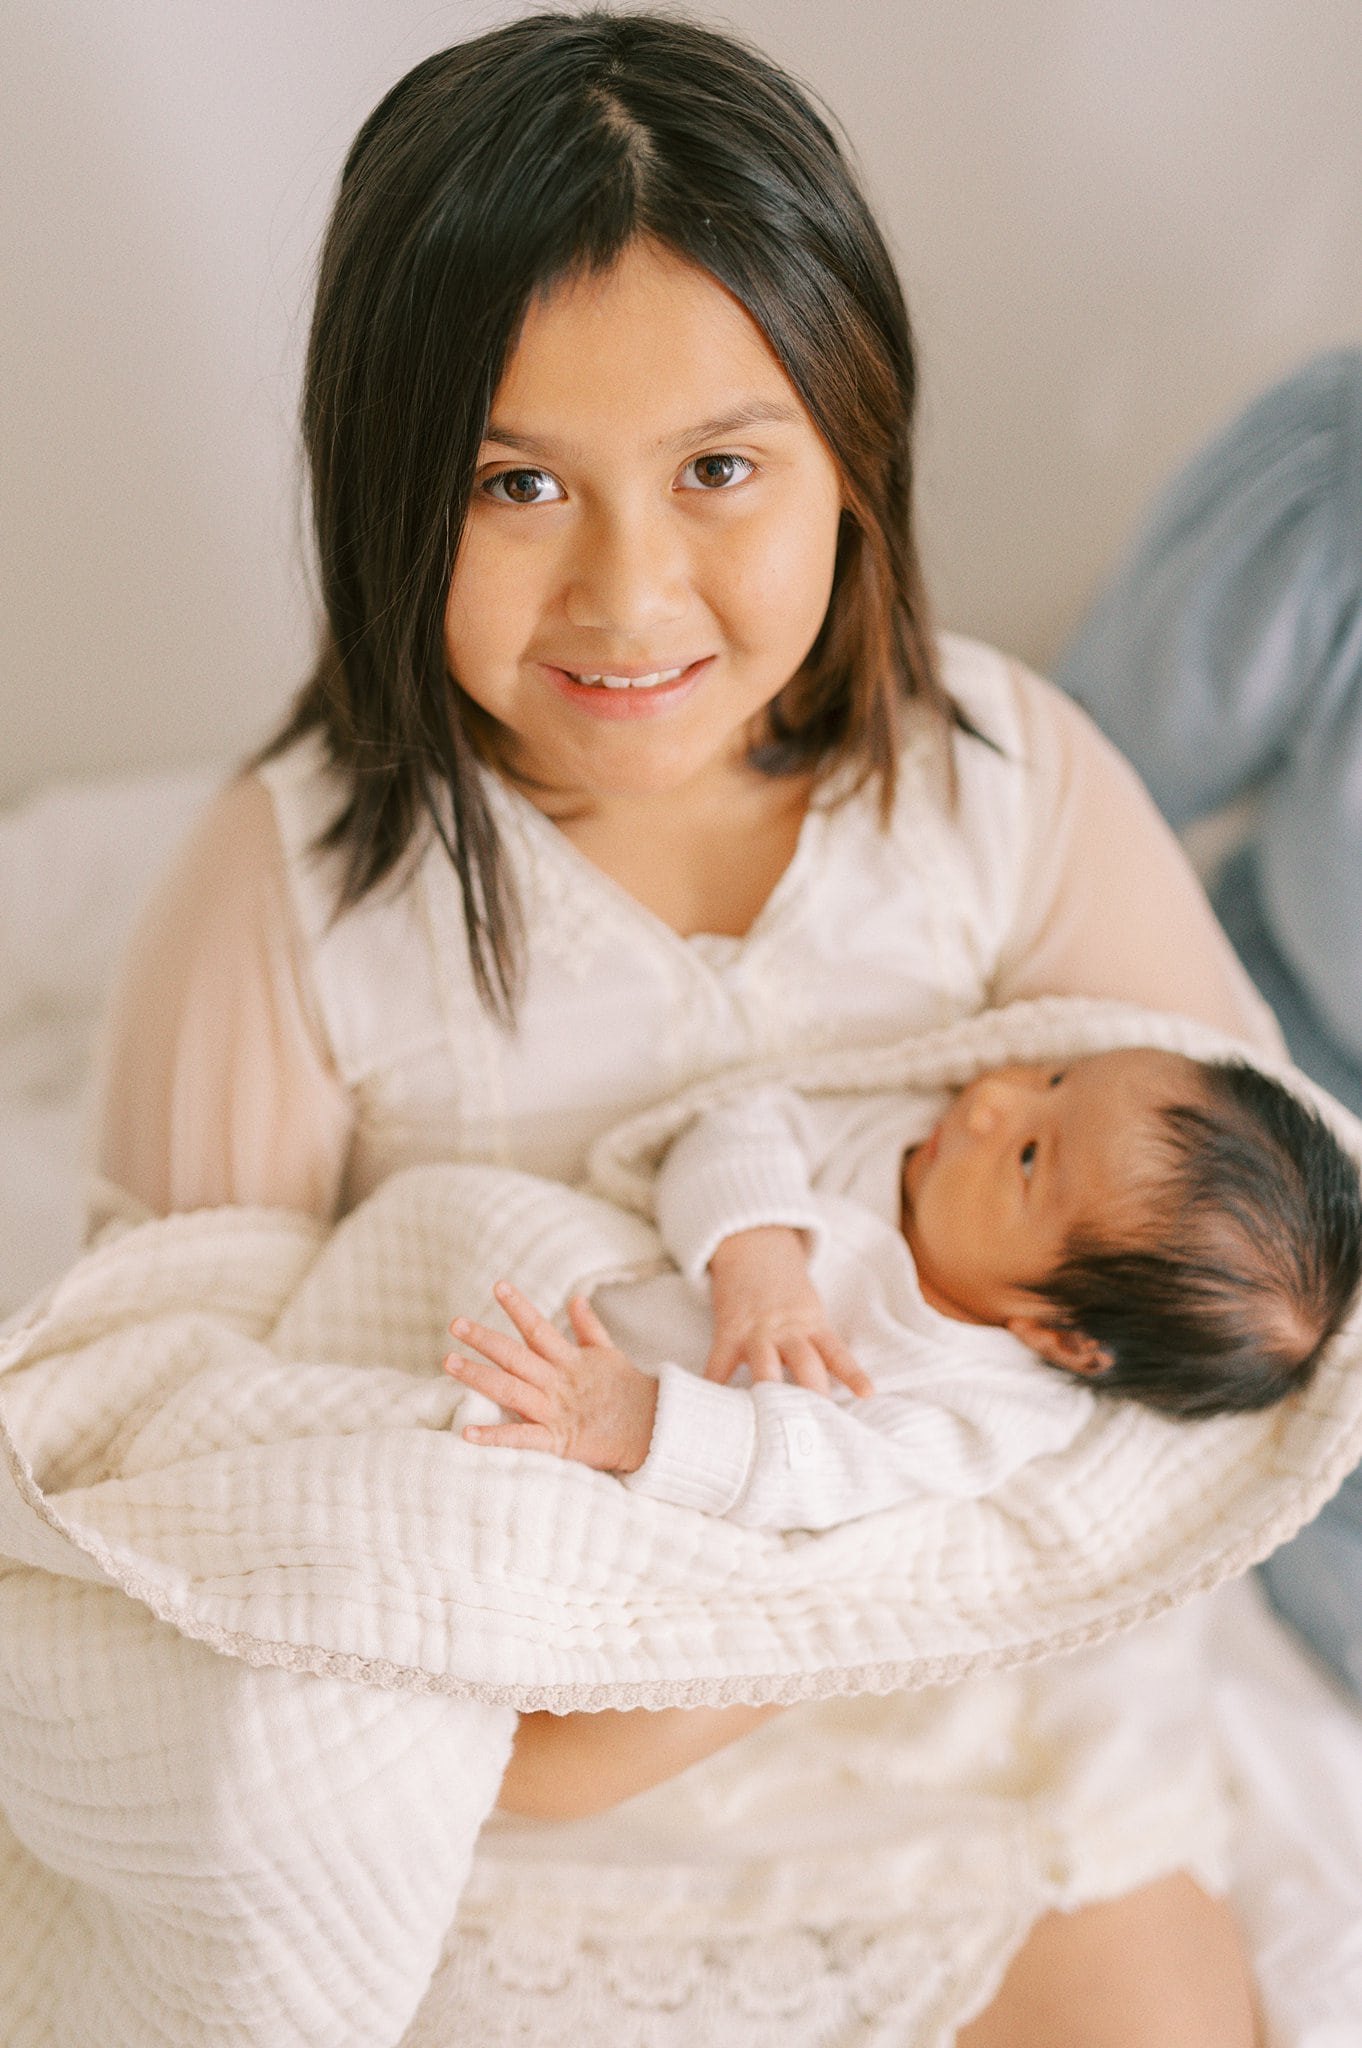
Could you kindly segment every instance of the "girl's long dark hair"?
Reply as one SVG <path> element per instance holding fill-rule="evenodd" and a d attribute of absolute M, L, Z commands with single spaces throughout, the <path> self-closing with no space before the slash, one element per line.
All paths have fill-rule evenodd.
<path fill-rule="evenodd" d="M 893 263 L 830 128 L 791 81 L 760 55 L 713 31 L 671 18 L 591 12 L 531 16 L 423 61 L 387 94 L 353 143 L 322 253 L 302 412 L 328 633 L 320 661 L 265 757 L 316 731 L 349 794 L 324 843 L 344 857 L 340 907 L 358 900 L 397 866 L 422 825 L 439 833 L 460 878 L 473 974 L 485 1003 L 509 1019 L 520 977 L 519 911 L 482 785 L 478 755 L 497 760 L 496 737 L 446 672 L 443 615 L 491 401 L 532 297 L 572 274 L 609 267 L 635 237 L 654 237 L 725 285 L 761 328 L 841 469 L 845 505 L 830 606 L 809 659 L 772 705 L 753 762 L 771 774 L 848 764 L 892 802 L 901 702 L 916 697 L 946 716 L 911 525 L 915 356 Z"/>

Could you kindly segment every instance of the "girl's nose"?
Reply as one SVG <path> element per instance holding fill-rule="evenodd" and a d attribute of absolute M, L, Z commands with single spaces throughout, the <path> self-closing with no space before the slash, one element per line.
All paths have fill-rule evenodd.
<path fill-rule="evenodd" d="M 567 572 L 565 607 L 570 622 L 581 629 L 637 638 L 681 619 L 687 610 L 689 577 L 684 549 L 665 516 L 651 519 L 639 512 L 620 511 L 602 515 L 584 525 Z M 647 653 L 670 656 L 676 649 L 650 647 Z"/>

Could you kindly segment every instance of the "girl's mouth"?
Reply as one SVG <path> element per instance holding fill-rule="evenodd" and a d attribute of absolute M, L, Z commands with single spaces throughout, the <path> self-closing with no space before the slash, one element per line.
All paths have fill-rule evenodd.
<path fill-rule="evenodd" d="M 608 689 L 651 689 L 676 681 L 685 671 L 685 664 L 679 666 L 640 674 L 574 674 L 564 671 L 575 682 L 585 686 L 602 686 Z"/>
<path fill-rule="evenodd" d="M 578 707 L 598 717 L 617 719 L 644 716 L 669 706 L 688 694 L 715 657 L 708 655 L 690 663 L 647 670 L 616 672 L 576 672 L 548 663 L 542 668 L 559 694 Z"/>

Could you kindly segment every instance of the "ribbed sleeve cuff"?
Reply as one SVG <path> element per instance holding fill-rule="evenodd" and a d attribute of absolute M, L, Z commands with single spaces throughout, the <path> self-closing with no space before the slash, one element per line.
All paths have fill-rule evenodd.
<path fill-rule="evenodd" d="M 660 1172 L 654 1198 L 658 1227 L 670 1255 L 693 1286 L 702 1287 L 713 1252 L 723 1240 L 744 1230 L 780 1225 L 806 1232 L 812 1251 L 820 1234 L 820 1219 L 808 1183 L 807 1171 L 799 1155 L 757 1146 L 738 1152 L 737 1147 L 702 1163 L 692 1151 L 682 1170 Z"/>
<path fill-rule="evenodd" d="M 756 1416 L 751 1393 L 708 1381 L 669 1363 L 661 1367 L 656 1417 L 648 1455 L 641 1467 L 624 1478 L 624 1485 L 646 1496 L 721 1516 L 733 1506 L 746 1486 L 756 1447 Z"/>

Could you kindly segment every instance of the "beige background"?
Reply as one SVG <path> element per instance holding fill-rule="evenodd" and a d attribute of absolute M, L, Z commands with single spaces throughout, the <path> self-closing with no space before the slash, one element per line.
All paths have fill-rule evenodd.
<path fill-rule="evenodd" d="M 300 674 L 312 630 L 293 421 L 311 263 L 339 163 L 354 129 L 386 85 L 426 52 L 523 9 L 450 0 L 7 0 L 0 84 L 0 448 L 0 801 L 63 775 L 229 757 L 263 735 Z M 1356 0 L 861 0 L 739 0 L 722 14 L 817 88 L 848 129 L 902 264 L 926 365 L 923 513 L 941 615 L 1045 664 L 1157 482 L 1185 449 L 1263 381 L 1315 349 L 1362 336 L 1362 11 Z"/>

